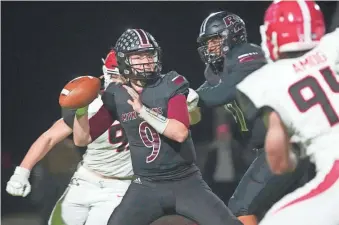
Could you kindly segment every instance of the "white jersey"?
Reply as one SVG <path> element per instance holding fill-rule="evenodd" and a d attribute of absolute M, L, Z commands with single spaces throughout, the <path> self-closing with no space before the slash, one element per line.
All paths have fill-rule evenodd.
<path fill-rule="evenodd" d="M 100 174 L 105 176 L 109 176 L 124 177 L 133 175 L 133 172 L 130 154 L 128 141 L 120 124 L 118 121 L 114 121 L 111 127 L 93 142 L 87 146 L 87 150 L 83 157 L 83 166 L 84 166 Z M 89 106 L 88 111 L 89 118 L 95 115 L 103 104 L 101 97 L 97 97 Z"/>
<path fill-rule="evenodd" d="M 301 57 L 290 59 L 283 59 L 276 62 L 268 64 L 250 75 L 244 81 L 237 85 L 238 90 L 250 98 L 254 105 L 259 109 L 267 105 L 278 112 L 282 120 L 290 133 L 292 142 L 298 143 L 315 162 L 318 168 L 323 164 L 327 164 L 334 160 L 339 159 L 339 28 L 337 30 L 324 36 L 317 47 Z"/>

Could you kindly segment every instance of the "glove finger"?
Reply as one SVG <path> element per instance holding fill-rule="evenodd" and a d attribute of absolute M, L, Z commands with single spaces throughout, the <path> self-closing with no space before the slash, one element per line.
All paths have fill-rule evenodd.
<path fill-rule="evenodd" d="M 10 187 L 6 188 L 6 190 L 10 195 L 15 196 L 20 196 L 20 190 L 17 189 L 12 187 L 13 186 L 8 186 Z"/>
<path fill-rule="evenodd" d="M 7 184 L 6 189 L 6 191 L 7 193 L 12 195 L 13 194 L 13 190 L 10 184 Z"/>
<path fill-rule="evenodd" d="M 31 192 L 31 186 L 29 185 L 27 185 L 23 192 L 22 196 L 25 197 Z"/>

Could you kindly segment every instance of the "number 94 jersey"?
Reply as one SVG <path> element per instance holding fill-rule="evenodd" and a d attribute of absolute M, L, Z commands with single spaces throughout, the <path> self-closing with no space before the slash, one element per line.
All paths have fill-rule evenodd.
<path fill-rule="evenodd" d="M 274 63 L 269 64 L 258 70 L 253 73 L 237 86 L 239 93 L 240 101 L 245 108 L 249 105 L 253 104 L 257 110 L 266 107 L 271 108 L 278 113 L 288 130 L 291 137 L 291 141 L 300 144 L 301 148 L 306 150 L 307 155 L 312 156 L 318 166 L 321 163 L 325 164 L 330 160 L 339 159 L 339 53 L 339 28 L 335 31 L 324 36 L 317 47 L 313 49 L 301 57 L 280 60 Z M 244 102 L 244 99 L 251 100 L 250 104 Z"/>

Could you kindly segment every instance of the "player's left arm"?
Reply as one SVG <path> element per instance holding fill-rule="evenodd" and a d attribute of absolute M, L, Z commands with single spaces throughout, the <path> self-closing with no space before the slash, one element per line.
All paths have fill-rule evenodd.
<path fill-rule="evenodd" d="M 257 120 L 261 118 L 265 124 L 267 130 L 265 140 L 265 144 L 266 158 L 270 168 L 273 173 L 277 174 L 281 174 L 285 172 L 294 170 L 296 166 L 297 160 L 296 156 L 291 149 L 290 139 L 286 129 L 281 120 L 280 116 L 273 109 L 266 107 L 259 107 L 255 106 L 253 102 L 243 93 L 241 91 L 237 90 L 236 96 L 240 106 L 244 114 L 247 119 L 252 121 Z"/>
<path fill-rule="evenodd" d="M 237 62 L 229 70 L 229 74 L 223 75 L 221 79 L 220 83 L 215 86 L 205 86 L 198 89 L 197 92 L 200 99 L 198 105 L 200 107 L 215 107 L 220 106 L 235 100 L 236 90 L 236 85 L 242 81 L 243 79 L 256 70 L 257 70 L 267 63 L 264 54 L 260 49 L 254 48 L 247 54 L 254 54 L 251 56 L 246 57 L 246 54 L 242 54 L 236 57 Z"/>
<path fill-rule="evenodd" d="M 265 141 L 265 145 L 266 157 L 269 165 L 272 172 L 276 174 L 282 174 L 289 171 L 293 171 L 296 167 L 297 161 L 296 155 L 291 150 L 292 148 L 290 143 L 290 139 L 285 127 L 281 120 L 279 115 L 274 111 L 269 112 L 264 112 L 264 118 L 266 122 L 268 127 Z"/>

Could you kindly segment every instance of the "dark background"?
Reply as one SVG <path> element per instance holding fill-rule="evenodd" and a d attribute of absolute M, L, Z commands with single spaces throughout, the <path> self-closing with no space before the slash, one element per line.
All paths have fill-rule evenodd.
<path fill-rule="evenodd" d="M 2 109 L 1 113 L 2 125 L 1 129 L 2 165 L 11 169 L 9 175 L 13 172 L 14 166 L 18 165 L 34 140 L 56 120 L 60 117 L 60 108 L 58 104 L 59 93 L 64 85 L 75 76 L 86 75 L 98 76 L 102 74 L 102 61 L 119 36 L 128 28 L 142 28 L 151 33 L 159 43 L 163 50 L 164 71 L 175 70 L 186 77 L 191 82 L 191 87 L 196 88 L 204 81 L 203 72 L 205 68 L 198 55 L 196 40 L 201 23 L 210 13 L 222 10 L 227 10 L 235 13 L 244 19 L 247 27 L 249 41 L 256 44 L 260 44 L 259 27 L 262 23 L 264 13 L 270 2 L 164 2 L 1 2 L 1 69 Z M 212 132 L 200 131 L 209 128 L 213 120 L 207 117 L 201 124 L 193 127 L 193 136 L 196 143 L 211 139 Z M 318 2 L 325 15 L 327 26 L 329 26 L 336 2 Z M 2 192 L 6 192 L 3 188 L 8 180 L 2 180 Z"/>
<path fill-rule="evenodd" d="M 262 23 L 265 10 L 270 3 L 266 2 L 1 2 L 1 11 L 2 71 L 2 149 L 17 153 L 21 156 L 25 153 L 33 141 L 60 116 L 60 108 L 58 104 L 58 96 L 63 86 L 72 78 L 78 75 L 100 75 L 102 65 L 101 58 L 105 57 L 111 47 L 126 28 L 142 28 L 150 32 L 156 38 L 163 50 L 164 70 L 175 70 L 188 78 L 193 88 L 197 88 L 203 81 L 203 74 L 204 66 L 198 55 L 196 40 L 201 23 L 210 13 L 221 10 L 228 10 L 236 13 L 243 18 L 247 25 L 249 41 L 260 45 L 259 27 Z M 330 21 L 335 2 L 319 2 L 327 21 Z"/>

